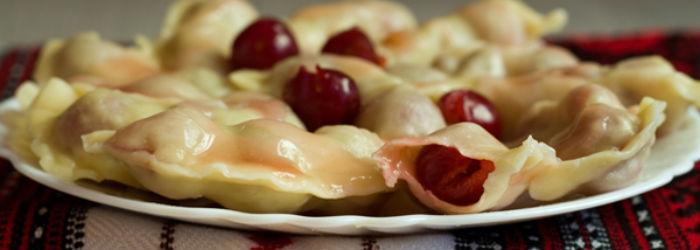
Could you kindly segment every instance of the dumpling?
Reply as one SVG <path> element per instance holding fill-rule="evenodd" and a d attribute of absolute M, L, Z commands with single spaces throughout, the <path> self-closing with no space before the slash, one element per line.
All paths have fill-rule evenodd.
<path fill-rule="evenodd" d="M 471 213 L 502 208 L 511 204 L 525 191 L 534 201 L 549 201 L 559 199 L 572 193 L 585 194 L 607 191 L 628 185 L 636 179 L 655 140 L 655 133 L 664 119 L 663 111 L 665 104 L 647 97 L 638 105 L 626 110 L 615 97 L 602 88 L 594 85 L 587 85 L 576 90 L 561 102 L 546 101 L 546 105 L 534 105 L 537 115 L 533 115 L 530 121 L 523 123 L 532 126 L 527 130 L 553 146 L 537 141 L 530 135 L 517 147 L 510 149 L 476 124 L 468 123 L 457 123 L 427 136 L 401 138 L 389 141 L 374 156 L 383 170 L 388 186 L 393 187 L 398 179 L 405 179 L 413 195 L 424 205 L 443 213 Z M 455 149 L 463 156 L 473 159 L 492 163 L 492 169 L 487 169 L 484 164 L 468 175 L 458 175 L 466 179 L 461 182 L 471 185 L 469 190 L 482 190 L 475 195 L 479 198 L 468 204 L 458 204 L 445 200 L 434 193 L 434 187 L 425 187 L 419 180 L 416 164 L 421 150 L 432 145 L 440 145 Z M 488 175 L 482 180 L 475 173 L 485 170 Z"/>
<path fill-rule="evenodd" d="M 122 88 L 123 91 L 132 93 L 136 93 L 157 98 L 170 98 L 188 100 L 205 100 L 213 97 L 210 96 L 187 79 L 173 74 L 159 74 Z"/>
<path fill-rule="evenodd" d="M 225 81 L 218 73 L 207 69 L 191 69 L 170 73 L 161 73 L 147 78 L 120 89 L 126 92 L 135 93 L 158 98 L 172 98 L 180 100 L 203 100 L 220 98 L 228 94 L 230 90 Z"/>
<path fill-rule="evenodd" d="M 582 176 L 570 179 L 567 172 L 567 177 L 557 177 L 542 173 L 540 178 L 561 178 L 568 181 L 566 188 L 558 187 L 558 189 L 571 190 L 578 188 L 581 193 L 595 193 L 608 191 L 626 186 L 635 181 L 641 172 L 643 165 L 655 140 L 655 133 L 664 119 L 665 103 L 647 98 L 637 105 L 625 107 L 614 93 L 606 88 L 595 84 L 587 84 L 574 89 L 561 101 L 545 100 L 535 103 L 518 124 L 518 135 L 523 136 L 531 136 L 546 143 L 555 149 L 557 157 L 564 161 L 557 166 L 544 168 L 558 170 L 541 170 L 564 173 L 562 171 L 578 172 Z M 535 178 L 536 185 L 547 185 L 547 180 L 541 179 Z M 587 185 L 580 188 L 575 185 Z M 585 167 L 587 163 L 592 166 Z M 572 170 L 566 168 L 577 168 Z M 535 188 L 546 188 L 537 186 Z M 533 188 L 534 192 L 539 192 Z"/>
<path fill-rule="evenodd" d="M 168 70 L 177 70 L 189 68 L 208 67 L 219 70 L 225 70 L 226 60 L 231 53 L 231 47 L 235 37 L 240 32 L 259 16 L 254 7 L 245 0 L 180 0 L 172 5 L 165 20 L 157 46 L 157 53 L 164 68 Z"/>
<path fill-rule="evenodd" d="M 556 9 L 545 16 L 539 14 L 520 1 L 506 0 L 483 0 L 458 10 L 456 13 L 466 20 L 473 28 L 478 37 L 493 44 L 502 45 L 511 45 L 522 44 L 530 40 L 538 39 L 545 34 L 557 31 L 562 28 L 566 21 L 566 12 L 560 9 Z"/>
<path fill-rule="evenodd" d="M 571 192 L 586 194 L 593 194 L 617 189 L 628 185 L 635 181 L 639 175 L 650 149 L 655 141 L 655 134 L 664 121 L 664 113 L 665 103 L 649 98 L 643 98 L 639 105 L 628 108 L 628 112 L 633 113 L 633 118 L 628 117 L 615 108 L 595 101 L 589 102 L 574 121 L 565 130 L 548 140 L 558 149 L 557 153 L 564 161 L 551 161 L 543 162 L 530 183 L 529 194 L 535 200 L 549 201 L 561 198 Z M 634 134 L 630 134 L 632 128 L 636 128 Z M 585 140 L 590 137 L 597 140 Z"/>
<path fill-rule="evenodd" d="M 576 67 L 579 63 L 578 59 L 569 52 L 561 48 L 555 46 L 536 44 L 517 46 L 502 48 L 491 46 L 485 46 L 467 55 L 463 58 L 455 58 L 438 61 L 439 62 L 454 60 L 458 62 L 438 64 L 442 70 L 464 77 L 489 76 L 498 77 L 515 76 L 535 73 L 555 69 Z"/>
<path fill-rule="evenodd" d="M 424 65 L 430 65 L 438 58 L 445 55 L 461 58 L 468 53 L 488 43 L 499 46 L 509 46 L 520 45 L 535 42 L 543 35 L 560 29 L 566 21 L 566 13 L 562 10 L 555 10 L 544 16 L 538 14 L 519 1 L 507 0 L 483 0 L 466 6 L 450 15 L 433 19 L 422 25 L 419 29 L 392 34 L 383 41 L 382 46 L 390 63 L 404 63 Z"/>
<path fill-rule="evenodd" d="M 503 126 L 501 139 L 508 141 L 515 139 L 520 136 L 516 133 L 518 123 L 523 115 L 537 102 L 545 100 L 557 101 L 565 98 L 574 88 L 590 83 L 596 74 L 588 75 L 586 70 L 578 70 L 577 67 L 587 67 L 582 65 L 572 68 L 568 68 L 544 71 L 522 76 L 504 78 L 490 77 L 481 77 L 476 79 L 470 87 L 475 91 L 487 97 L 494 105 L 499 113 Z"/>
<path fill-rule="evenodd" d="M 695 80 L 680 72 L 676 71 L 670 63 L 662 58 L 657 56 L 650 56 L 630 59 L 620 62 L 614 66 L 601 77 L 601 84 L 613 90 L 622 100 L 625 105 L 638 102 L 645 97 L 650 97 L 667 102 L 667 107 L 666 111 L 667 120 L 662 126 L 660 130 L 661 135 L 669 133 L 680 126 L 689 108 L 694 106 L 700 108 L 700 84 Z"/>
<path fill-rule="evenodd" d="M 470 89 L 478 77 L 471 77 L 477 75 L 471 75 L 467 77 L 456 75 L 452 75 L 431 66 L 407 64 L 396 64 L 386 68 L 387 72 L 395 76 L 400 78 L 405 82 L 413 87 L 421 93 L 436 102 L 447 92 L 457 89 Z M 499 64 L 498 67 L 503 66 Z"/>
<path fill-rule="evenodd" d="M 142 119 L 165 109 L 173 103 L 160 101 L 137 95 L 127 94 L 116 90 L 98 89 L 87 93 L 81 96 L 65 83 L 59 80 L 52 80 L 46 87 L 42 88 L 28 111 L 32 115 L 29 123 L 30 129 L 34 131 L 32 141 L 32 149 L 39 158 L 40 165 L 48 172 L 63 178 L 74 180 L 87 178 L 95 181 L 112 180 L 132 186 L 139 186 L 113 158 L 103 154 L 94 154 L 86 151 L 85 135 L 98 130 L 115 129 L 125 126 L 136 120 Z M 75 100 L 55 106 L 57 100 Z M 68 97 L 71 92 L 73 97 Z"/>
<path fill-rule="evenodd" d="M 37 87 L 37 92 L 23 111 L 26 115 L 23 119 L 26 127 L 18 128 L 29 143 L 29 149 L 36 156 L 39 166 L 49 173 L 60 178 L 70 180 L 84 179 L 101 180 L 106 179 L 119 181 L 129 185 L 136 185 L 128 176 L 115 167 L 117 163 L 112 160 L 96 155 L 88 155 L 83 148 L 82 134 L 107 127 L 114 128 L 129 123 L 130 121 L 157 111 L 162 108 L 149 104 L 145 97 L 137 97 L 119 93 L 111 90 L 103 90 L 86 93 L 76 85 L 71 85 L 55 77 L 41 87 Z M 25 83 L 31 87 L 34 83 Z"/>
<path fill-rule="evenodd" d="M 414 89 L 407 86 L 396 86 L 373 100 L 362 108 L 355 122 L 357 126 L 368 129 L 376 133 L 383 139 L 390 139 L 413 136 L 422 136 L 427 135 L 446 126 L 445 122 L 439 109 L 430 99 Z"/>
<path fill-rule="evenodd" d="M 384 69 L 389 73 L 398 77 L 404 80 L 404 81 L 416 84 L 422 84 L 434 82 L 445 81 L 449 80 L 451 76 L 448 74 L 442 71 L 429 66 L 422 65 L 408 64 L 396 64 L 390 65 Z"/>
<path fill-rule="evenodd" d="M 363 30 L 372 41 L 379 42 L 392 33 L 412 29 L 417 26 L 415 18 L 407 8 L 396 2 L 380 0 L 365 0 L 353 1 L 345 0 L 315 5 L 301 9 L 291 16 L 288 23 L 294 34 L 302 51 L 306 53 L 318 53 L 327 39 L 335 34 L 356 26 Z"/>
<path fill-rule="evenodd" d="M 240 70 L 232 72 L 229 77 L 232 82 L 237 88 L 245 90 L 263 92 L 278 98 L 281 98 L 285 84 L 299 72 L 300 67 L 304 67 L 308 70 L 314 71 L 317 66 L 328 69 L 334 69 L 344 73 L 353 79 L 358 88 L 362 105 L 367 103 L 382 93 L 398 85 L 404 84 L 404 81 L 397 77 L 389 74 L 381 68 L 376 65 L 365 60 L 352 57 L 323 54 L 324 55 L 305 55 L 293 57 L 285 60 L 279 63 L 269 71 Z"/>
<path fill-rule="evenodd" d="M 546 158 L 552 158 L 553 150 L 545 145 L 532 139 L 525 140 L 520 147 L 509 149 L 481 127 L 472 123 L 456 123 L 427 136 L 402 138 L 389 141 L 376 153 L 374 157 L 382 168 L 387 185 L 391 187 L 395 186 L 398 180 L 402 179 L 406 181 L 412 194 L 424 205 L 442 213 L 454 214 L 473 213 L 501 208 L 509 205 L 525 191 L 528 185 L 528 179 L 540 162 Z M 430 189 L 423 186 L 416 175 L 416 159 L 423 148 L 430 145 L 439 145 L 457 149 L 461 155 L 472 159 L 491 162 L 494 169 L 488 170 L 480 169 L 488 172 L 488 177 L 482 180 L 472 172 L 460 175 L 462 181 L 470 183 L 474 186 L 482 186 L 483 190 L 474 193 L 480 198 L 471 204 L 453 204 L 438 197 Z"/>
<path fill-rule="evenodd" d="M 327 129 L 323 133 L 313 134 L 287 123 L 265 119 L 255 119 L 233 126 L 221 126 L 195 107 L 187 105 L 181 105 L 157 115 L 136 122 L 115 132 L 104 144 L 104 149 L 112 155 L 125 162 L 133 176 L 148 189 L 169 198 L 180 199 L 207 197 L 228 208 L 253 212 L 297 212 L 302 210 L 310 198 L 333 199 L 377 194 L 388 190 L 384 183 L 379 170 L 367 152 L 373 152 L 382 142 L 375 135 L 352 127 L 344 127 L 337 130 Z"/>
<path fill-rule="evenodd" d="M 145 42 L 139 43 L 140 47 L 134 48 L 125 48 L 115 43 L 102 40 L 98 34 L 93 32 L 78 34 L 64 41 L 60 40 L 52 40 L 44 45 L 33 77 L 41 84 L 46 83 L 50 78 L 55 77 L 65 79 L 69 82 L 82 82 L 107 87 L 117 87 L 124 86 L 157 73 L 160 69 L 157 61 Z"/>
<path fill-rule="evenodd" d="M 194 107 L 210 116 L 211 121 L 221 126 L 233 126 L 250 120 L 261 119 L 285 123 L 300 129 L 305 127 L 285 103 L 260 93 L 244 93 L 236 92 L 219 99 L 192 100 L 172 98 L 154 98 L 112 89 L 99 88 L 93 89 L 80 89 L 80 85 L 70 85 L 58 79 L 53 79 L 40 88 L 29 103 L 26 121 L 31 151 L 37 156 L 40 166 L 48 172 L 60 178 L 71 180 L 87 179 L 97 181 L 111 180 L 136 188 L 144 187 L 134 179 L 123 162 L 115 158 L 102 149 L 101 144 L 113 135 L 113 131 L 129 126 L 133 123 L 166 111 L 176 104 Z"/>
<path fill-rule="evenodd" d="M 226 106 L 226 109 L 214 111 L 212 116 L 223 125 L 230 126 L 249 120 L 262 118 L 286 122 L 301 128 L 306 128 L 300 120 L 287 104 L 280 100 L 261 93 L 251 92 L 240 92 L 236 91 L 221 99 Z"/>
<path fill-rule="evenodd" d="M 639 129 L 639 122 L 636 116 L 625 108 L 611 91 L 598 85 L 589 84 L 575 88 L 560 102 L 548 100 L 537 102 L 532 107 L 523 117 L 518 125 L 519 129 L 518 134 L 525 136 L 532 136 L 536 139 L 543 141 L 555 148 L 559 157 L 566 160 L 584 156 L 596 152 L 624 146 L 636 133 Z"/>
<path fill-rule="evenodd" d="M 62 179 L 72 180 L 70 171 L 73 167 L 73 162 L 68 158 L 61 155 L 54 156 L 53 152 L 49 146 L 45 143 L 51 136 L 52 131 L 51 127 L 57 116 L 71 105 L 80 95 L 74 88 L 62 80 L 55 78 L 50 80 L 40 87 L 35 82 L 26 82 L 21 85 L 15 96 L 21 103 L 21 116 L 13 117 L 3 117 L 3 123 L 7 118 L 8 126 L 12 126 L 13 132 L 7 141 L 14 144 L 11 146 L 19 152 L 25 153 L 29 153 L 33 155 L 30 159 L 34 160 L 48 173 Z M 60 164 L 68 164 L 66 167 Z"/>
<path fill-rule="evenodd" d="M 122 164 L 106 154 L 91 152 L 87 148 L 91 139 L 83 136 L 99 130 L 121 128 L 133 122 L 163 111 L 169 106 L 173 104 L 172 102 L 161 101 L 138 95 L 124 93 L 116 90 L 98 89 L 86 94 L 77 100 L 57 118 L 53 127 L 54 141 L 46 142 L 64 151 L 74 160 L 76 168 L 85 171 L 93 171 L 94 175 L 91 179 L 96 181 L 111 180 L 132 186 L 140 187 L 126 171 Z"/>

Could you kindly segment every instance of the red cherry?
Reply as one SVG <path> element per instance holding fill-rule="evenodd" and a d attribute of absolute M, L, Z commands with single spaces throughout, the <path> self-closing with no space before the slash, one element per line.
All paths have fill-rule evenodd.
<path fill-rule="evenodd" d="M 499 137 L 501 126 L 499 116 L 493 104 L 486 98 L 474 92 L 467 90 L 454 90 L 443 95 L 438 102 L 442 114 L 448 124 L 452 124 L 462 122 L 471 122 L 479 125 L 485 129 L 495 137 Z"/>
<path fill-rule="evenodd" d="M 323 47 L 322 52 L 325 53 L 358 57 L 372 62 L 378 65 L 383 65 L 384 61 L 383 59 L 375 53 L 373 44 L 367 36 L 357 27 L 355 27 L 337 34 L 330 38 Z"/>
<path fill-rule="evenodd" d="M 465 206 L 473 204 L 479 201 L 484 191 L 483 185 L 489 174 L 495 170 L 495 166 L 491 161 L 485 160 L 476 160 L 463 156 L 456 148 L 433 144 L 422 148 L 416 160 L 416 171 L 417 179 L 425 189 L 430 191 L 438 198 L 449 203 L 461 206 Z"/>
<path fill-rule="evenodd" d="M 357 86 L 351 78 L 343 73 L 335 70 L 327 69 L 316 66 L 316 72 L 310 72 L 302 66 L 296 76 L 287 83 L 284 89 L 283 96 L 284 101 L 288 103 L 296 114 L 304 123 L 309 130 L 313 131 L 320 127 L 327 125 L 342 124 L 348 124 L 352 122 L 359 112 L 360 102 Z"/>
<path fill-rule="evenodd" d="M 230 62 L 232 69 L 248 68 L 257 69 L 266 69 L 270 68 L 276 63 L 288 57 L 296 55 L 300 52 L 293 36 L 287 27 L 281 22 L 272 18 L 261 18 L 250 25 L 238 35 L 233 44 Z"/>

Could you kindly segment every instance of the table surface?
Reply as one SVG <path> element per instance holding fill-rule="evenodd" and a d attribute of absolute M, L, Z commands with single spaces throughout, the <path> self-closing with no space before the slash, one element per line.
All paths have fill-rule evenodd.
<path fill-rule="evenodd" d="M 173 0 L 131 0 L 109 1 L 75 0 L 48 1 L 44 0 L 0 0 L 0 47 L 22 44 L 36 43 L 50 38 L 63 37 L 85 30 L 95 30 L 113 40 L 127 41 L 137 34 L 156 36 L 168 6 Z M 675 29 L 693 27 L 700 27 L 700 3 L 696 0 L 670 0 L 666 1 L 648 0 L 561 0 L 557 1 L 543 0 L 525 0 L 538 11 L 547 11 L 561 6 L 570 12 L 570 22 L 562 34 L 581 33 L 607 33 L 652 28 Z M 455 8 L 469 2 L 469 0 L 443 0 L 433 1 L 411 0 L 398 0 L 413 10 L 419 19 L 423 20 L 448 13 Z M 265 15 L 286 16 L 301 7 L 328 0 L 249 0 Z"/>
<path fill-rule="evenodd" d="M 191 224 L 136 214 L 88 202 L 44 187 L 17 173 L 8 162 L 0 160 L 0 249 L 264 249 L 451 249 L 526 249 L 629 249 L 700 249 L 700 164 L 696 164 L 694 170 L 659 189 L 614 204 L 530 222 L 490 227 L 437 232 L 412 235 L 350 237 L 326 236 L 300 236 L 259 232 L 244 232 Z M 552 41 L 570 49 L 583 59 L 611 63 L 632 56 L 659 54 L 672 61 L 674 66 L 696 78 L 700 76 L 700 33 L 668 33 L 651 32 L 622 37 L 573 38 Z M 8 50 L 0 54 L 0 92 L 7 98 L 20 82 L 30 78 L 39 49 Z"/>

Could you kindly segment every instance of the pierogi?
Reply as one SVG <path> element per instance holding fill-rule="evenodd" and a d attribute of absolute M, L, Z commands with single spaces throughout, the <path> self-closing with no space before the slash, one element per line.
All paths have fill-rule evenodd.
<path fill-rule="evenodd" d="M 394 215 L 412 213 L 466 214 L 510 208 L 518 199 L 541 205 L 583 195 L 593 195 L 626 187 L 638 178 L 656 141 L 675 132 L 690 110 L 700 105 L 700 85 L 659 56 L 628 59 L 613 65 L 584 62 L 565 49 L 547 44 L 541 37 L 561 29 L 568 18 L 562 9 L 541 15 L 517 0 L 481 0 L 422 23 L 401 3 L 385 0 L 335 1 L 302 8 L 286 19 L 261 18 L 257 9 L 246 0 L 178 0 L 170 9 L 159 38 L 138 37 L 132 47 L 108 41 L 92 31 L 45 43 L 32 80 L 24 84 L 15 92 L 22 111 L 2 119 L 14 133 L 5 143 L 46 172 L 65 181 L 111 182 L 176 201 L 205 199 L 228 209 L 258 213 Z"/>

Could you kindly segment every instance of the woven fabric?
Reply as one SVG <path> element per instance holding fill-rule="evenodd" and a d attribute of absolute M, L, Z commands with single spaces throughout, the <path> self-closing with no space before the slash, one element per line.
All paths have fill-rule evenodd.
<path fill-rule="evenodd" d="M 191 224 L 132 213 L 96 204 L 49 189 L 17 173 L 7 161 L 0 160 L 0 249 L 258 249 L 481 249 L 700 249 L 700 164 L 696 164 L 693 171 L 676 179 L 669 185 L 633 198 L 601 207 L 530 222 L 474 229 L 437 232 L 426 234 L 373 237 L 303 236 L 230 230 Z M 577 37 L 552 41 L 570 49 L 584 60 L 612 63 L 631 56 L 659 54 L 670 60 L 679 69 L 696 78 L 700 78 L 700 33 L 666 34 L 659 31 L 623 37 Z M 0 92 L 3 98 L 9 97 L 20 82 L 29 78 L 38 55 L 37 48 L 17 48 L 0 55 Z"/>

